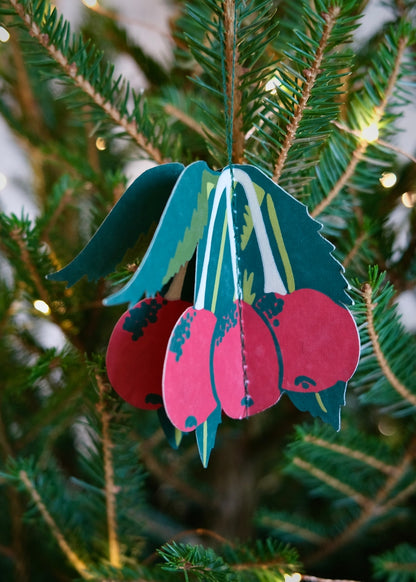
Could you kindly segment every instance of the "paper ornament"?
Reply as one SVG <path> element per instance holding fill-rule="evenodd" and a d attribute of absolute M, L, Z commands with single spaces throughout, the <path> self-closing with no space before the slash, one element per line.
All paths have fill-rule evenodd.
<path fill-rule="evenodd" d="M 109 379 L 122 398 L 140 408 L 156 408 L 171 442 L 176 445 L 180 439 L 177 433 L 195 431 L 202 463 L 207 466 L 223 411 L 230 418 L 241 419 L 268 409 L 286 393 L 297 408 L 340 428 L 340 408 L 345 402 L 346 385 L 356 369 L 359 357 L 359 336 L 354 320 L 346 306 L 351 303 L 341 266 L 331 254 L 335 247 L 320 235 L 321 225 L 309 215 L 306 207 L 282 189 L 257 168 L 249 165 L 231 165 L 219 172 L 211 170 L 205 162 L 198 161 L 185 168 L 179 164 L 167 164 L 153 168 L 141 175 L 125 193 L 84 249 L 69 265 L 48 278 L 68 281 L 70 286 L 84 275 L 94 280 L 111 272 L 127 250 L 157 220 L 158 225 L 150 245 L 138 269 L 126 285 L 103 302 L 108 305 L 129 303 L 130 307 L 116 325 L 108 345 L 107 364 Z M 196 253 L 194 300 L 192 305 L 177 298 L 173 301 L 163 296 L 172 279 Z"/>

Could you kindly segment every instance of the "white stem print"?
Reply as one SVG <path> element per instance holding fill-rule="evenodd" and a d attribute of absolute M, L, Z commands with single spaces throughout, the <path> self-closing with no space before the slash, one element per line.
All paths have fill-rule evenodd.
<path fill-rule="evenodd" d="M 264 293 L 275 292 L 285 296 L 287 291 L 276 265 L 268 237 L 254 186 L 250 177 L 246 172 L 237 168 L 226 168 L 219 177 L 214 196 L 214 200 L 209 224 L 200 284 L 195 305 L 195 309 L 202 309 L 204 305 L 209 261 L 215 222 L 221 197 L 225 192 L 227 208 L 227 224 L 229 236 L 231 257 L 235 294 L 238 299 L 242 299 L 238 287 L 237 253 L 231 203 L 232 181 L 240 183 L 244 190 L 252 217 L 253 226 L 258 243 L 264 274 Z"/>

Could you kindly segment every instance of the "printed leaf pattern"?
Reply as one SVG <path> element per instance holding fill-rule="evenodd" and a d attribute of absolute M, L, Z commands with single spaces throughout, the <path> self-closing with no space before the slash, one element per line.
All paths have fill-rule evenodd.
<path fill-rule="evenodd" d="M 309 412 L 340 430 L 340 408 L 345 402 L 346 385 L 356 368 L 359 356 L 359 337 L 355 323 L 346 305 L 351 304 L 341 266 L 332 255 L 333 246 L 320 235 L 321 225 L 309 216 L 306 207 L 283 190 L 256 167 L 244 165 L 227 167 L 221 172 L 214 172 L 203 162 L 195 162 L 179 173 L 174 183 L 168 181 L 179 168 L 160 166 L 159 184 L 171 185 L 171 192 L 150 246 L 138 270 L 126 286 L 105 300 L 108 305 L 130 303 L 130 308 L 115 327 L 107 352 L 107 368 L 112 385 L 126 401 L 141 408 L 156 408 L 169 440 L 177 447 L 182 433 L 194 431 L 203 465 L 207 466 L 222 413 L 240 420 L 273 406 L 285 393 L 299 410 Z M 175 274 L 196 253 L 194 305 L 178 300 L 170 301 L 158 295 Z M 118 219 L 101 231 L 109 238 L 102 248 L 111 248 L 111 240 L 119 233 L 120 223 Z M 52 278 L 68 276 L 75 281 L 71 266 L 76 260 Z M 141 179 L 143 184 L 158 174 L 156 170 Z M 138 382 L 134 367 L 140 365 L 142 380 Z M 80 262 L 88 271 L 88 262 Z"/>
<path fill-rule="evenodd" d="M 107 275 L 115 270 L 116 266 L 120 263 L 128 249 L 133 247 L 141 234 L 146 234 L 154 223 L 158 222 L 174 185 L 185 167 L 181 163 L 171 163 L 149 169 L 136 179 L 126 191 L 103 222 L 97 231 L 85 247 L 69 265 L 57 272 L 47 276 L 48 280 L 67 281 L 70 287 L 85 275 L 91 280 L 96 280 Z"/>

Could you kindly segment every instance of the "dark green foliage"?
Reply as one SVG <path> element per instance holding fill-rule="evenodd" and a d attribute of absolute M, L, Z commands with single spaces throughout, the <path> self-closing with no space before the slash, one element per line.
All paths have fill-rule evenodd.
<path fill-rule="evenodd" d="M 174 55 L 172 66 L 164 67 L 126 33 L 123 21 L 101 11 L 84 10 L 81 28 L 75 32 L 47 0 L 0 0 L 1 21 L 13 37 L 0 48 L 0 114 L 26 153 L 32 172 L 31 193 L 38 216 L 0 214 L 0 579 L 9 582 L 48 582 L 88 579 L 102 582 L 191 580 L 259 582 L 292 581 L 335 580 L 406 582 L 416 581 L 416 474 L 415 470 L 416 346 L 414 331 L 405 328 L 409 317 L 399 318 L 396 300 L 403 290 L 414 294 L 416 275 L 416 211 L 400 206 L 403 192 L 416 193 L 415 151 L 396 154 L 389 145 L 396 144 L 397 122 L 415 94 L 415 0 L 384 2 L 389 18 L 369 38 L 357 44 L 354 36 L 367 2 L 348 0 L 239 0 L 226 2 L 236 17 L 234 30 L 220 0 L 171 1 L 177 10 L 171 20 Z M 120 401 L 107 382 L 103 360 L 110 333 L 124 308 L 103 308 L 101 300 L 135 272 L 151 240 L 155 219 L 146 215 L 144 231 L 112 277 L 92 283 L 82 279 L 70 288 L 44 278 L 75 258 L 125 190 L 127 162 L 146 158 L 160 163 L 171 161 L 187 165 L 200 159 L 216 171 L 231 161 L 254 163 L 307 205 L 313 217 L 324 223 L 323 234 L 335 244 L 334 256 L 345 266 L 362 346 L 361 360 L 347 391 L 340 433 L 296 410 L 287 396 L 266 412 L 241 422 L 224 417 L 207 470 L 201 469 L 194 439 L 184 436 L 177 451 L 169 448 L 155 412 L 137 410 Z M 147 89 L 133 92 L 127 79 L 115 73 L 114 61 L 126 53 L 145 76 Z M 376 120 L 380 139 L 367 142 L 360 132 Z M 186 299 L 193 297 L 194 262 L 191 258 L 186 278 Z M 387 190 L 379 182 L 384 171 L 395 171 L 398 183 Z M 393 228 L 391 214 L 402 208 L 403 223 Z M 41 298 L 50 308 L 50 313 L 39 313 L 33 303 Z M 306 244 L 301 232 L 290 233 L 293 246 Z M 97 151 L 95 138 L 105 138 L 106 150 Z M 278 80 L 275 93 L 267 83 L 275 76 Z M 396 234 L 406 230 L 398 250 Z M 7 174 L 7 158 L 0 169 Z"/>

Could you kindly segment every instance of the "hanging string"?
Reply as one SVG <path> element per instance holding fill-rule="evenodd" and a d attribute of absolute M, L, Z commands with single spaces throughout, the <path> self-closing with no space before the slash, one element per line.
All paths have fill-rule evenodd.
<path fill-rule="evenodd" d="M 232 22 L 232 29 L 231 66 L 231 71 L 227 70 L 227 60 L 229 56 L 227 37 L 227 31 L 224 30 L 223 20 L 220 20 L 219 28 L 221 48 L 221 61 L 222 79 L 224 102 L 224 108 L 226 132 L 226 141 L 228 165 L 230 166 L 232 173 L 233 153 L 234 114 L 235 82 L 236 56 L 237 48 L 237 9 L 236 2 L 234 2 Z M 224 0 L 224 5 L 227 3 L 228 0 Z M 228 10 L 225 6 L 223 10 Z M 232 77 L 229 79 L 230 72 Z"/>
<path fill-rule="evenodd" d="M 229 56 L 229 46 L 227 36 L 227 29 L 224 33 L 223 21 L 221 19 L 219 30 L 220 34 L 221 50 L 222 83 L 223 87 L 226 134 L 226 141 L 228 164 L 230 171 L 231 189 L 226 195 L 234 199 L 236 195 L 233 168 L 234 107 L 235 93 L 235 79 L 237 44 L 237 0 L 233 1 L 233 13 L 231 24 L 229 11 L 227 11 L 227 3 L 232 0 L 224 0 L 224 10 L 227 16 L 226 25 L 232 25 L 231 70 L 227 67 Z M 239 265 L 240 255 L 238 251 L 239 245 L 235 245 L 236 262 L 233 268 L 236 270 L 235 276 L 236 286 L 236 302 L 240 332 L 240 337 L 243 378 L 246 404 L 245 417 L 249 416 L 247 406 L 249 399 L 249 382 L 247 372 L 247 366 L 245 350 L 245 337 L 243 325 L 243 312 L 242 308 L 243 292 L 243 285 L 241 269 Z M 233 213 L 233 231 L 232 235 L 237 243 L 238 235 L 237 207 L 233 204 L 232 215 Z"/>

